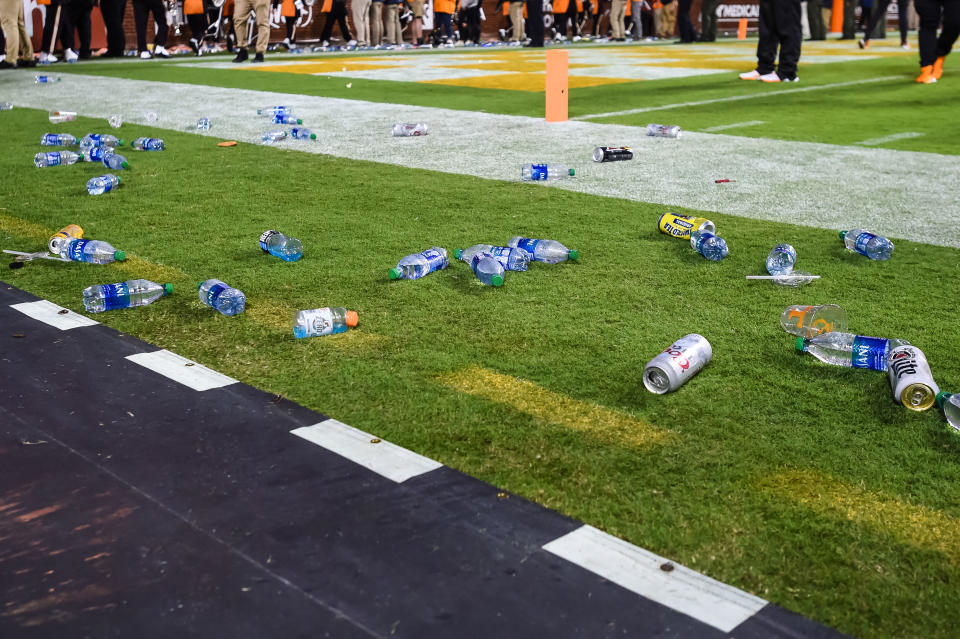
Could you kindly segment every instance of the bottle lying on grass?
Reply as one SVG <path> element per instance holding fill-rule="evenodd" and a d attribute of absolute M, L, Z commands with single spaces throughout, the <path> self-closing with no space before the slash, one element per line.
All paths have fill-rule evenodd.
<path fill-rule="evenodd" d="M 390 279 L 419 279 L 437 270 L 448 268 L 448 259 L 446 249 L 439 247 L 434 247 L 420 253 L 408 255 L 399 261 L 398 265 L 389 271 Z"/>
<path fill-rule="evenodd" d="M 562 179 L 575 176 L 575 169 L 553 164 L 541 163 L 529 163 L 521 166 L 521 179 L 525 181 L 550 181 Z"/>
<path fill-rule="evenodd" d="M 100 312 L 117 309 L 144 306 L 164 296 L 171 294 L 173 290 L 172 284 L 166 283 L 162 285 L 143 279 L 137 279 L 113 284 L 90 286 L 83 291 L 83 303 L 88 312 Z"/>
<path fill-rule="evenodd" d="M 303 251 L 302 243 L 298 239 L 287 236 L 275 230 L 267 230 L 259 237 L 259 245 L 262 251 L 289 262 L 296 261 L 302 257 Z"/>
<path fill-rule="evenodd" d="M 499 247 L 487 244 L 478 244 L 465 249 L 456 249 L 454 252 L 454 257 L 468 264 L 471 264 L 473 257 L 480 253 L 486 253 L 490 255 L 500 262 L 504 269 L 516 271 L 527 271 L 530 258 L 530 254 L 520 248 L 503 247 Z"/>
<path fill-rule="evenodd" d="M 345 332 L 350 328 L 356 327 L 358 323 L 358 314 L 354 311 L 349 311 L 342 307 L 326 307 L 317 309 L 299 311 L 296 316 L 293 331 L 295 337 L 299 339 Z"/>
<path fill-rule="evenodd" d="M 525 238 L 520 236 L 515 236 L 507 243 L 510 248 L 519 248 L 527 252 L 532 260 L 552 264 L 558 263 L 569 260 L 579 260 L 579 251 L 575 249 L 567 249 L 563 244 L 554 240 Z"/>
<path fill-rule="evenodd" d="M 887 371 L 889 354 L 895 348 L 909 344 L 907 340 L 867 337 L 843 332 L 834 331 L 812 338 L 798 337 L 795 343 L 796 349 L 801 352 L 807 352 L 823 362 L 834 365 L 883 371 Z"/>
<path fill-rule="evenodd" d="M 74 261 L 97 264 L 105 264 L 115 261 L 124 261 L 126 257 L 125 252 L 117 250 L 108 243 L 103 241 L 84 239 L 71 239 L 60 243 L 59 250 L 60 257 Z"/>
<path fill-rule="evenodd" d="M 218 279 L 209 279 L 198 284 L 198 292 L 201 302 L 226 316 L 233 316 L 243 312 L 245 308 L 245 295 L 239 290 L 231 287 Z"/>
<path fill-rule="evenodd" d="M 480 252 L 474 255 L 470 263 L 473 271 L 479 281 L 485 285 L 497 287 L 502 286 L 504 281 L 504 267 L 498 260 L 489 254 Z"/>
<path fill-rule="evenodd" d="M 848 250 L 858 253 L 874 260 L 889 260 L 894 249 L 893 243 L 886 238 L 866 231 L 861 229 L 853 229 L 848 231 L 841 231 L 839 235 Z"/>
<path fill-rule="evenodd" d="M 691 234 L 690 238 L 691 247 L 705 258 L 712 261 L 720 261 L 729 254 L 729 250 L 725 241 L 712 233 L 704 231 L 696 231 Z"/>

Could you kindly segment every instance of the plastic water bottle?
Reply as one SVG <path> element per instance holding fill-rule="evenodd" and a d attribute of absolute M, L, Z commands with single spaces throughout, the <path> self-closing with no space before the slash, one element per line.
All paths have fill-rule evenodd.
<path fill-rule="evenodd" d="M 105 264 L 115 261 L 124 261 L 126 257 L 125 252 L 116 250 L 108 242 L 86 239 L 70 239 L 60 243 L 59 256 L 75 261 L 97 264 Z"/>
<path fill-rule="evenodd" d="M 155 122 L 159 119 L 159 115 L 155 112 L 150 110 L 144 112 L 144 118 L 147 123 L 151 123 Z"/>
<path fill-rule="evenodd" d="M 568 249 L 561 243 L 553 240 L 533 239 L 516 236 L 509 241 L 508 246 L 512 248 L 520 248 L 529 254 L 530 258 L 535 261 L 553 264 L 569 260 L 579 260 L 579 251 L 575 249 Z"/>
<path fill-rule="evenodd" d="M 696 231 L 691 234 L 690 246 L 708 260 L 719 261 L 728 255 L 729 251 L 727 244 L 723 239 L 711 233 L 704 231 Z"/>
<path fill-rule="evenodd" d="M 647 126 L 647 135 L 649 136 L 669 138 L 679 138 L 682 132 L 680 127 L 675 125 L 649 124 Z"/>
<path fill-rule="evenodd" d="M 285 261 L 291 262 L 299 260 L 302 256 L 303 252 L 302 243 L 298 239 L 287 236 L 275 230 L 267 230 L 260 235 L 259 242 L 260 248 L 264 252 L 280 258 Z"/>
<path fill-rule="evenodd" d="M 226 316 L 233 316 L 243 312 L 245 308 L 245 295 L 239 290 L 231 287 L 218 279 L 209 279 L 198 284 L 199 297 L 202 302 Z"/>
<path fill-rule="evenodd" d="M 428 127 L 426 123 L 419 122 L 421 123 L 397 123 L 393 126 L 392 133 L 393 137 L 407 137 L 427 135 L 428 133 Z"/>
<path fill-rule="evenodd" d="M 474 255 L 470 263 L 473 271 L 479 281 L 486 285 L 497 287 L 502 286 L 504 279 L 504 267 L 498 260 L 489 254 L 480 252 Z"/>
<path fill-rule="evenodd" d="M 894 249 L 893 243 L 886 238 L 866 231 L 861 229 L 853 229 L 848 231 L 841 231 L 839 235 L 848 250 L 858 253 L 874 260 L 889 260 Z"/>
<path fill-rule="evenodd" d="M 273 117 L 272 121 L 274 124 L 297 125 L 302 124 L 302 119 L 299 119 L 291 115 L 282 114 L 278 114 Z"/>
<path fill-rule="evenodd" d="M 48 146 L 72 146 L 76 144 L 77 140 L 75 136 L 67 133 L 47 133 L 42 136 L 41 145 Z"/>
<path fill-rule="evenodd" d="M 13 105 L 11 102 L 5 101 L 0 101 L 0 111 L 8 111 L 13 109 Z"/>
<path fill-rule="evenodd" d="M 770 275 L 783 275 L 791 273 L 796 262 L 797 255 L 795 249 L 790 245 L 785 243 L 781 243 L 772 248 L 766 260 L 766 269 Z"/>
<path fill-rule="evenodd" d="M 61 81 L 61 76 L 35 75 L 34 78 L 35 84 L 49 84 L 56 83 Z"/>
<path fill-rule="evenodd" d="M 287 131 L 278 129 L 264 133 L 262 136 L 262 142 L 268 144 L 272 144 L 284 140 L 288 136 Z"/>
<path fill-rule="evenodd" d="M 82 158 L 82 155 L 72 151 L 58 151 L 54 152 L 41 152 L 36 154 L 34 159 L 35 166 L 39 168 L 62 165 L 68 165 L 73 164 Z"/>
<path fill-rule="evenodd" d="M 398 265 L 389 271 L 390 279 L 418 279 L 425 276 L 434 271 L 443 269 L 448 266 L 448 259 L 446 249 L 439 247 L 434 247 L 420 253 L 408 255 L 399 261 Z"/>
<path fill-rule="evenodd" d="M 96 146 L 102 146 L 112 148 L 123 145 L 124 141 L 119 139 L 111 134 L 88 133 L 82 137 L 79 143 L 82 149 L 83 147 L 90 148 Z"/>
<path fill-rule="evenodd" d="M 293 331 L 294 336 L 299 339 L 310 337 L 341 333 L 346 332 L 350 328 L 357 326 L 358 322 L 358 315 L 356 311 L 349 311 L 342 307 L 326 307 L 317 309 L 299 311 L 296 316 Z"/>
<path fill-rule="evenodd" d="M 293 115 L 293 109 L 289 106 L 268 106 L 268 107 L 257 108 L 257 115 L 272 118 L 279 116 Z"/>
<path fill-rule="evenodd" d="M 846 332 L 847 328 L 847 318 L 846 311 L 840 306 L 833 304 L 825 305 L 795 305 L 787 307 L 781 314 L 780 322 L 781 326 L 786 332 L 799 337 L 811 338 L 824 333 L 835 331 Z"/>
<path fill-rule="evenodd" d="M 480 253 L 486 253 L 497 259 L 505 270 L 520 271 L 526 271 L 528 268 L 530 256 L 526 251 L 518 248 L 504 247 L 499 247 L 487 244 L 478 244 L 465 249 L 456 249 L 454 252 L 454 257 L 468 264 L 471 264 L 473 257 Z"/>
<path fill-rule="evenodd" d="M 129 163 L 124 156 L 108 151 L 103 151 L 102 162 L 108 169 L 117 170 L 126 169 L 129 167 Z"/>
<path fill-rule="evenodd" d="M 101 146 L 95 146 L 83 151 L 83 161 L 88 162 L 98 162 L 102 163 L 106 154 L 112 150 Z"/>
<path fill-rule="evenodd" d="M 164 143 L 162 139 L 140 137 L 131 142 L 131 148 L 138 150 L 149 151 L 161 151 L 165 149 Z"/>
<path fill-rule="evenodd" d="M 317 136 L 310 129 L 301 127 L 299 128 L 295 127 L 290 130 L 290 137 L 297 139 L 305 139 L 316 140 Z"/>
<path fill-rule="evenodd" d="M 108 119 L 108 124 L 113 128 L 120 128 L 123 122 L 123 118 L 120 114 L 111 115 Z"/>
<path fill-rule="evenodd" d="M 575 169 L 564 167 L 559 165 L 543 163 L 530 163 L 522 165 L 521 170 L 521 178 L 525 181 L 548 181 L 563 179 L 575 176 Z"/>
<path fill-rule="evenodd" d="M 849 333 L 833 331 L 813 338 L 798 337 L 796 341 L 796 350 L 803 352 L 808 352 L 821 361 L 835 365 L 883 371 L 887 371 L 888 355 L 895 348 L 909 344 L 907 340 L 876 338 L 856 335 Z"/>
<path fill-rule="evenodd" d="M 59 124 L 77 119 L 77 112 L 55 110 L 51 110 L 49 113 L 49 121 L 54 124 Z"/>
<path fill-rule="evenodd" d="M 211 126 L 211 123 L 209 118 L 204 117 L 197 120 L 196 130 L 203 130 L 201 131 L 209 130 Z"/>
<path fill-rule="evenodd" d="M 101 312 L 109 310 L 142 306 L 149 304 L 161 297 L 171 294 L 173 290 L 172 284 L 166 283 L 162 285 L 143 279 L 136 279 L 108 285 L 90 286 L 83 291 L 83 302 L 85 309 L 89 312 Z"/>
<path fill-rule="evenodd" d="M 937 403 L 943 411 L 949 425 L 960 434 L 960 394 L 949 393 L 945 391 L 940 391 L 936 398 Z"/>
<path fill-rule="evenodd" d="M 86 186 L 87 190 L 90 195 L 100 195 L 116 189 L 120 185 L 121 180 L 118 176 L 111 174 L 106 174 L 92 178 L 87 182 Z"/>

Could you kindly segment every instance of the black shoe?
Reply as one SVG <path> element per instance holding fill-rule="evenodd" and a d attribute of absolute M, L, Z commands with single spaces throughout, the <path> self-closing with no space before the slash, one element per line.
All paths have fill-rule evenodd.
<path fill-rule="evenodd" d="M 10 69 L 15 68 L 15 65 L 14 65 L 10 63 L 5 60 L 1 60 L 3 61 L 0 61 L 0 69 Z"/>
<path fill-rule="evenodd" d="M 36 60 L 18 60 L 16 67 L 19 68 L 33 68 L 37 66 Z"/>
<path fill-rule="evenodd" d="M 233 60 L 234 63 L 241 63 L 246 61 L 249 57 L 248 53 L 245 47 L 238 50 L 237 56 Z"/>
<path fill-rule="evenodd" d="M 254 63 L 263 63 L 264 61 L 264 57 L 263 53 L 259 52 L 257 52 L 253 60 Z"/>

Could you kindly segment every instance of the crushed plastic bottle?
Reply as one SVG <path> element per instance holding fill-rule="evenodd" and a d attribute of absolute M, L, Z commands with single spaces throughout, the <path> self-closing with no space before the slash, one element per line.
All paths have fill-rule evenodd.
<path fill-rule="evenodd" d="M 35 84 L 50 84 L 60 82 L 62 78 L 59 76 L 35 75 L 34 80 Z"/>
<path fill-rule="evenodd" d="M 646 128 L 648 136 L 668 138 L 677 138 L 681 137 L 682 131 L 680 127 L 675 125 L 670 125 L 654 124 L 650 123 Z"/>
<path fill-rule="evenodd" d="M 346 332 L 350 328 L 356 327 L 358 323 L 358 315 L 356 311 L 349 311 L 342 307 L 326 307 L 317 309 L 299 311 L 296 315 L 293 330 L 294 336 L 299 339 Z"/>
<path fill-rule="evenodd" d="M 119 139 L 111 134 L 88 133 L 80 139 L 79 144 L 82 149 L 98 146 L 113 148 L 124 145 L 124 140 Z"/>
<path fill-rule="evenodd" d="M 108 119 L 108 124 L 113 128 L 120 128 L 123 123 L 123 118 L 120 114 L 111 115 Z"/>
<path fill-rule="evenodd" d="M 269 131 L 263 134 L 261 139 L 263 143 L 270 144 L 276 143 L 286 139 L 288 136 L 287 131 L 278 129 L 279 130 L 275 130 Z"/>
<path fill-rule="evenodd" d="M 49 119 L 50 123 L 57 124 L 73 121 L 77 119 L 77 113 L 72 111 L 52 110 L 49 113 Z"/>
<path fill-rule="evenodd" d="M 103 152 L 101 162 L 108 168 L 115 170 L 120 170 L 129 168 L 129 164 L 125 157 L 108 150 Z"/>
<path fill-rule="evenodd" d="M 909 344 L 907 340 L 867 337 L 836 331 L 832 331 L 813 338 L 798 337 L 795 344 L 797 351 L 809 353 L 821 361 L 830 364 L 858 368 L 864 368 L 881 371 L 887 371 L 888 355 L 895 348 Z"/>
<path fill-rule="evenodd" d="M 766 268 L 769 274 L 774 275 L 785 275 L 791 273 L 796 262 L 797 257 L 796 250 L 790 244 L 782 243 L 773 247 L 770 252 L 766 260 Z"/>
<path fill-rule="evenodd" d="M 198 119 L 195 129 L 203 131 L 210 130 L 211 126 L 211 122 L 209 118 L 205 117 Z"/>
<path fill-rule="evenodd" d="M 715 261 L 720 261 L 729 254 L 729 250 L 725 241 L 721 238 L 711 233 L 704 231 L 696 231 L 691 234 L 690 244 L 692 248 L 708 260 Z"/>
<path fill-rule="evenodd" d="M 239 290 L 231 287 L 218 279 L 209 279 L 197 285 L 200 301 L 226 316 L 233 316 L 243 312 L 245 308 L 245 295 Z"/>
<path fill-rule="evenodd" d="M 84 230 L 78 225 L 74 224 L 70 224 L 60 230 L 52 236 L 48 242 L 48 249 L 51 254 L 58 255 L 61 243 L 70 239 L 78 239 L 83 237 Z"/>
<path fill-rule="evenodd" d="M 301 127 L 295 127 L 290 130 L 290 137 L 297 139 L 306 139 L 315 140 L 317 139 L 317 135 L 313 133 L 310 129 Z"/>
<path fill-rule="evenodd" d="M 568 249 L 562 244 L 554 240 L 524 238 L 520 236 L 515 236 L 507 243 L 510 248 L 520 248 L 528 253 L 531 260 L 545 263 L 554 264 L 570 260 L 576 261 L 579 257 L 579 251 L 575 249 Z"/>
<path fill-rule="evenodd" d="M 166 283 L 162 285 L 143 279 L 136 279 L 112 284 L 91 286 L 83 290 L 83 303 L 86 310 L 94 313 L 117 309 L 144 306 L 164 296 L 172 294 L 173 290 L 172 284 Z"/>
<path fill-rule="evenodd" d="M 121 184 L 121 180 L 118 176 L 111 174 L 106 174 L 92 178 L 87 182 L 86 186 L 87 190 L 90 195 L 100 195 L 115 190 Z"/>
<path fill-rule="evenodd" d="M 302 120 L 291 115 L 282 115 L 278 114 L 273 117 L 272 121 L 274 124 L 299 125 L 303 123 Z"/>
<path fill-rule="evenodd" d="M 470 262 L 471 268 L 479 281 L 485 285 L 497 287 L 502 286 L 504 281 L 504 267 L 498 260 L 489 254 L 481 252 L 474 255 Z"/>
<path fill-rule="evenodd" d="M 165 147 L 163 140 L 156 138 L 151 138 L 141 137 L 134 140 L 130 145 L 132 149 L 147 151 L 163 151 Z"/>
<path fill-rule="evenodd" d="M 940 391 L 935 398 L 938 405 L 943 411 L 948 424 L 960 435 L 960 394 L 951 393 L 944 391 Z"/>
<path fill-rule="evenodd" d="M 45 133 L 41 139 L 41 145 L 48 146 L 74 146 L 77 142 L 76 136 L 66 133 Z"/>
<path fill-rule="evenodd" d="M 273 118 L 279 116 L 286 116 L 293 115 L 293 107 L 281 105 L 279 106 L 271 106 L 259 108 L 256 110 L 258 116 Z"/>
<path fill-rule="evenodd" d="M 795 305 L 787 307 L 782 313 L 780 319 L 781 327 L 787 332 L 798 337 L 813 338 L 823 333 L 834 332 L 845 332 L 847 328 L 847 315 L 843 308 L 835 304 L 828 304 L 824 305 Z"/>
<path fill-rule="evenodd" d="M 575 169 L 553 164 L 541 163 L 529 163 L 521 166 L 521 179 L 525 181 L 550 181 L 564 179 L 575 176 Z"/>
<path fill-rule="evenodd" d="M 115 261 L 123 261 L 127 258 L 125 252 L 117 250 L 107 242 L 87 239 L 71 239 L 60 243 L 59 256 L 74 261 L 97 264 L 105 264 Z"/>
<path fill-rule="evenodd" d="M 478 244 L 465 249 L 456 249 L 454 252 L 454 257 L 470 265 L 474 256 L 480 253 L 486 253 L 498 260 L 505 270 L 520 271 L 527 271 L 531 255 L 524 250 L 518 248 L 494 246 L 487 244 Z"/>
<path fill-rule="evenodd" d="M 290 262 L 297 261 L 302 257 L 303 251 L 302 243 L 296 238 L 289 237 L 278 231 L 274 230 L 267 230 L 260 235 L 259 240 L 259 246 L 263 252 L 268 253 L 285 261 Z"/>
<path fill-rule="evenodd" d="M 392 129 L 392 135 L 395 137 L 413 137 L 427 135 L 428 133 L 428 127 L 426 123 L 421 122 L 417 123 L 396 123 Z"/>
<path fill-rule="evenodd" d="M 12 110 L 14 105 L 10 102 L 6 101 L 0 101 L 0 111 L 7 111 Z"/>
<path fill-rule="evenodd" d="M 156 122 L 159 118 L 158 114 L 152 110 L 144 111 L 144 117 L 147 123 L 151 123 Z"/>
<path fill-rule="evenodd" d="M 74 164 L 84 156 L 82 154 L 71 151 L 56 151 L 54 152 L 41 152 L 36 154 L 34 158 L 34 163 L 37 168 L 41 168 L 53 166 L 66 165 Z"/>
<path fill-rule="evenodd" d="M 894 244 L 886 238 L 866 231 L 862 229 L 853 229 L 848 231 L 841 231 L 839 235 L 848 250 L 858 253 L 874 260 L 889 260 L 894 249 Z"/>
<path fill-rule="evenodd" d="M 415 254 L 408 255 L 399 261 L 398 265 L 389 271 L 390 279 L 418 279 L 438 270 L 445 269 L 449 265 L 446 248 L 438 247 L 433 247 L 425 251 Z"/>

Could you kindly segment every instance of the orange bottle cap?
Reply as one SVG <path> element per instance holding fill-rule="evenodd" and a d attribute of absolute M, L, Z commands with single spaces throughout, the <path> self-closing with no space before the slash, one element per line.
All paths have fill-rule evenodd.
<path fill-rule="evenodd" d="M 358 313 L 355 311 L 346 311 L 346 323 L 348 327 L 353 327 L 357 326 L 358 322 Z"/>

